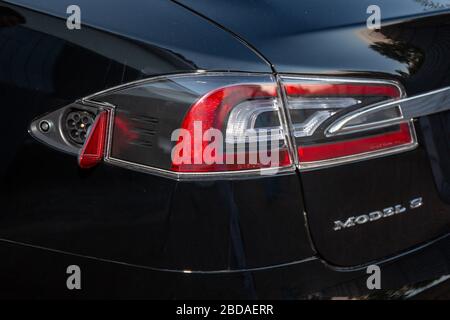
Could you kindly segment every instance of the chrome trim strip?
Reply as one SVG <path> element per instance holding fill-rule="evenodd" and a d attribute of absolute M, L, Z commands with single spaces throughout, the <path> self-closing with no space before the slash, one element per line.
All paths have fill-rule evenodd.
<path fill-rule="evenodd" d="M 345 115 L 336 121 L 325 130 L 325 134 L 327 137 L 331 137 L 344 134 L 352 133 L 381 128 L 404 122 L 404 117 L 401 107 L 396 103 L 388 106 L 384 103 L 376 106 L 371 105 L 355 111 Z M 391 108 L 392 107 L 399 107 L 400 116 L 395 118 L 365 124 L 355 125 L 348 128 L 345 127 L 349 122 L 361 116 L 372 113 Z"/>
<path fill-rule="evenodd" d="M 284 89 L 282 83 L 282 79 L 279 74 L 275 74 L 275 76 L 277 87 L 277 93 L 279 97 L 280 102 L 281 102 L 279 110 L 279 115 L 281 127 L 284 128 L 285 141 L 287 142 L 288 150 L 290 157 L 291 162 L 294 163 L 295 168 L 298 163 L 298 153 L 296 147 L 295 139 L 292 134 L 293 130 L 292 122 L 289 111 L 287 110 L 288 104 L 288 100 Z"/>
<path fill-rule="evenodd" d="M 212 172 L 175 172 L 168 170 L 148 166 L 136 163 L 132 163 L 124 160 L 114 158 L 107 154 L 104 161 L 107 163 L 124 168 L 136 171 L 153 174 L 158 176 L 170 178 L 180 181 L 199 180 L 209 180 L 207 179 L 216 180 L 239 179 L 244 179 L 265 177 L 269 177 L 275 175 L 280 175 L 295 174 L 295 167 L 294 165 L 283 167 L 268 168 L 249 170 L 230 171 Z"/>
<path fill-rule="evenodd" d="M 339 119 L 328 128 L 326 132 L 327 136 L 333 136 L 341 133 L 344 133 L 342 129 L 349 121 L 366 113 L 398 106 L 400 107 L 402 114 L 402 118 L 394 119 L 382 124 L 384 126 L 403 120 L 408 120 L 441 112 L 450 110 L 450 87 L 443 88 L 419 95 L 407 98 L 400 99 L 368 106 L 362 109 L 347 115 Z"/>
<path fill-rule="evenodd" d="M 200 75 L 205 76 L 232 76 L 249 77 L 253 77 L 268 76 L 273 77 L 273 74 L 267 73 L 259 73 L 237 72 L 208 72 L 204 70 L 198 70 L 195 72 L 177 73 L 169 74 L 165 74 L 137 80 L 106 89 L 85 97 L 80 100 L 84 101 L 87 100 L 92 102 L 96 98 L 105 94 L 111 93 L 129 88 L 134 87 L 141 84 L 153 82 L 169 78 L 175 78 L 198 76 Z"/>
<path fill-rule="evenodd" d="M 402 97 L 405 97 L 405 90 L 399 82 L 392 80 L 361 78 L 354 78 L 336 77 L 314 76 L 297 76 L 290 74 L 283 74 L 279 76 L 281 76 L 281 80 L 288 79 L 303 81 L 327 82 L 335 84 L 355 83 L 358 84 L 385 84 L 383 85 L 390 84 L 396 86 L 402 94 Z"/>
<path fill-rule="evenodd" d="M 446 87 L 441 89 L 432 91 L 427 93 L 400 100 L 400 101 L 393 102 L 384 105 L 387 106 L 394 104 L 398 104 L 401 108 L 405 119 L 409 119 L 416 118 L 433 114 L 450 110 L 450 87 Z"/>

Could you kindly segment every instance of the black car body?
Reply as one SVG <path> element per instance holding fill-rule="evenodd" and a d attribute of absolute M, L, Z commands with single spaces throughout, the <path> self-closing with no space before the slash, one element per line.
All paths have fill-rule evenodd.
<path fill-rule="evenodd" d="M 76 1 L 81 10 L 81 30 L 67 29 L 67 7 L 75 3 L 64 0 L 12 0 L 0 2 L 0 94 L 2 106 L 1 204 L 0 225 L 0 296 L 6 297 L 233 298 L 288 299 L 318 296 L 359 296 L 368 294 L 366 266 L 377 263 L 382 269 L 382 289 L 396 289 L 450 273 L 450 142 L 450 113 L 446 111 L 421 116 L 406 124 L 413 127 L 408 149 L 305 170 L 293 156 L 291 170 L 271 176 L 233 175 L 180 179 L 181 175 L 173 176 L 143 170 L 143 165 L 118 165 L 113 162 L 100 164 L 91 169 L 80 169 L 71 149 L 59 151 L 53 139 L 39 138 L 39 121 L 65 107 L 96 107 L 96 103 L 121 106 L 143 97 L 132 89 L 155 79 L 204 76 L 221 77 L 265 77 L 279 86 L 289 79 L 331 83 L 376 83 L 399 89 L 395 98 L 414 97 L 450 86 L 450 2 L 442 0 L 354 1 L 204 1 L 182 0 Z M 83 272 L 83 290 L 66 290 L 66 267 L 77 264 Z M 366 21 L 373 1 L 381 8 L 382 29 L 369 30 Z M 133 117 L 162 126 L 166 123 L 139 110 Z M 399 212 L 374 221 L 366 221 L 372 212 L 389 212 L 391 207 Z M 123 159 L 140 158 L 143 142 L 126 156 L 112 148 Z M 290 123 L 290 111 L 284 110 L 284 120 Z M 360 222 L 345 226 L 351 216 Z M 297 137 L 289 137 L 291 145 L 299 142 Z M 338 221 L 345 227 L 335 231 Z M 417 198 L 421 206 L 413 208 Z"/>

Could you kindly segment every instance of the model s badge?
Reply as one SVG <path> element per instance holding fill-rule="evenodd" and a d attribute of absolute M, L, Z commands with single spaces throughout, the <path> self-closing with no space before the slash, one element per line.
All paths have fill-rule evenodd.
<path fill-rule="evenodd" d="M 350 217 L 344 221 L 339 221 L 341 220 L 334 221 L 334 226 L 333 230 L 336 231 L 364 224 L 386 218 L 399 214 L 407 212 L 409 210 L 415 209 L 420 207 L 423 205 L 423 201 L 422 197 L 413 199 L 409 202 L 409 206 L 408 208 L 402 205 L 394 205 L 396 206 L 386 208 L 380 211 L 375 211 L 368 214 L 364 214 L 359 216 L 354 216 Z"/>

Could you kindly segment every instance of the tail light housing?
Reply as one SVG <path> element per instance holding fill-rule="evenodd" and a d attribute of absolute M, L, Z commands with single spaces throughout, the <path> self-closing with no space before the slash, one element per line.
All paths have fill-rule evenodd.
<path fill-rule="evenodd" d="M 243 177 L 294 172 L 296 168 L 307 170 L 361 160 L 411 149 L 416 145 L 415 131 L 410 119 L 405 119 L 399 106 L 382 107 L 384 102 L 401 98 L 405 95 L 400 85 L 393 82 L 385 81 L 310 78 L 232 73 L 197 73 L 165 76 L 139 81 L 108 90 L 82 99 L 71 105 L 37 119 L 31 124 L 30 133 L 39 140 L 67 152 L 77 154 L 81 168 L 90 168 L 102 161 L 114 165 L 177 179 L 191 179 Z M 65 118 L 76 113 L 95 115 L 86 133 L 86 138 L 80 145 L 67 138 L 64 124 L 73 123 Z M 40 124 L 44 121 L 49 124 L 46 132 L 40 131 Z"/>
<path fill-rule="evenodd" d="M 411 119 L 404 119 L 400 105 L 383 106 L 387 101 L 404 98 L 405 94 L 401 86 L 395 82 L 389 81 L 319 78 L 282 77 L 281 81 L 284 91 L 286 107 L 290 118 L 291 128 L 297 154 L 297 163 L 300 170 L 308 170 L 372 158 L 405 151 L 416 147 L 417 143 L 413 124 Z"/>
<path fill-rule="evenodd" d="M 104 158 L 107 163 L 180 179 L 215 177 L 242 177 L 255 175 L 281 173 L 294 170 L 295 166 L 287 142 L 289 132 L 285 131 L 280 112 L 282 102 L 276 80 L 272 75 L 218 74 L 190 74 L 156 78 L 136 83 L 87 98 L 92 103 L 100 103 L 115 107 L 111 111 L 113 115 L 106 152 Z"/>

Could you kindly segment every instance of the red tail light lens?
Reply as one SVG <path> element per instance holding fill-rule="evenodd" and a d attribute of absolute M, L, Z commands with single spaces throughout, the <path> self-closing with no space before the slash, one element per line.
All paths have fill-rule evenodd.
<path fill-rule="evenodd" d="M 332 143 L 298 147 L 299 156 L 301 162 L 310 163 L 317 161 L 321 161 L 346 157 L 357 155 L 365 154 L 376 151 L 389 149 L 394 147 L 406 145 L 412 141 L 411 130 L 408 124 L 404 123 L 398 126 L 398 130 L 377 135 L 374 135 L 346 141 L 340 141 Z"/>
<path fill-rule="evenodd" d="M 191 137 L 200 136 L 208 136 L 208 131 L 214 129 L 224 137 L 223 146 L 210 153 L 206 152 L 211 139 L 204 139 L 200 144 L 190 143 L 190 154 L 187 158 L 178 153 L 185 140 L 179 139 L 172 158 L 172 170 L 179 172 L 210 172 L 225 171 L 248 170 L 292 165 L 291 163 L 278 118 L 278 103 L 277 87 L 274 83 L 256 85 L 252 84 L 232 85 L 224 88 L 220 88 L 202 97 L 190 107 L 183 121 L 182 127 Z M 273 129 L 276 135 L 271 142 L 278 145 L 269 145 L 271 151 L 276 153 L 276 163 L 261 160 L 261 143 L 267 142 L 268 135 L 264 138 L 260 133 L 262 129 Z M 268 127 L 261 126 L 258 128 L 254 126 L 257 121 L 264 117 L 264 112 L 277 119 Z M 252 136 L 258 145 L 253 150 L 249 150 L 248 145 Z M 198 124 L 198 132 L 196 132 L 196 124 Z"/>
<path fill-rule="evenodd" d="M 94 167 L 103 160 L 105 153 L 106 140 L 108 125 L 109 111 L 101 111 L 97 116 L 95 121 L 89 131 L 86 141 L 79 155 L 78 162 L 80 167 L 85 169 Z"/>
<path fill-rule="evenodd" d="M 399 98 L 403 95 L 401 87 L 391 82 L 335 79 L 310 79 L 287 77 L 283 77 L 282 81 L 286 98 L 286 104 L 292 124 L 292 130 L 298 154 L 298 164 L 301 169 L 310 169 L 339 164 L 407 150 L 415 147 L 416 143 L 414 129 L 409 119 L 404 119 L 400 107 L 394 106 L 387 108 L 375 108 L 385 101 Z"/>

